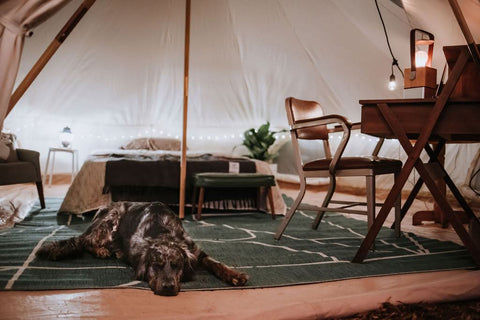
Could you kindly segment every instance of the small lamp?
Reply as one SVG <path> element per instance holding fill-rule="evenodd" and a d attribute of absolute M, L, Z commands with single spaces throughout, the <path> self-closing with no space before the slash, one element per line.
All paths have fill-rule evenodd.
<path fill-rule="evenodd" d="M 390 91 L 394 91 L 397 87 L 396 79 L 394 73 L 394 66 L 397 66 L 398 68 L 398 63 L 396 59 L 394 57 L 393 60 L 391 68 L 391 74 L 389 78 L 388 87 L 388 88 Z"/>
<path fill-rule="evenodd" d="M 60 133 L 60 137 L 61 145 L 65 148 L 69 148 L 71 147 L 71 143 L 73 140 L 73 134 L 70 128 L 67 126 L 68 127 L 64 127 Z"/>
<path fill-rule="evenodd" d="M 434 40 L 434 35 L 426 31 L 419 29 L 412 29 L 410 32 L 410 52 L 411 68 L 405 69 L 404 86 L 404 98 L 426 98 L 433 97 L 436 92 L 436 80 L 437 76 L 436 69 L 432 67 L 432 63 Z M 420 35 L 418 39 L 416 37 Z"/>

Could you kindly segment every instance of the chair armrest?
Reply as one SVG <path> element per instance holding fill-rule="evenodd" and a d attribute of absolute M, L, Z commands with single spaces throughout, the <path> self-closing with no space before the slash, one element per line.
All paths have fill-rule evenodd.
<path fill-rule="evenodd" d="M 361 128 L 361 122 L 354 122 L 356 123 L 352 123 L 351 131 L 352 130 L 360 130 Z"/>
<path fill-rule="evenodd" d="M 336 123 L 341 125 L 335 126 L 339 128 L 338 132 L 346 130 L 343 129 L 344 125 L 350 129 L 352 124 L 348 119 L 343 116 L 339 115 L 331 114 L 333 115 L 328 115 L 320 117 L 312 118 L 304 120 L 299 120 L 290 128 L 295 130 L 300 129 L 323 125 L 333 124 Z"/>
<path fill-rule="evenodd" d="M 343 132 L 342 138 L 333 156 L 329 166 L 329 171 L 331 175 L 335 175 L 336 168 L 339 160 L 343 154 L 344 151 L 349 140 L 352 126 L 352 123 L 346 118 L 344 116 L 332 114 L 320 117 L 305 120 L 297 121 L 294 126 L 291 127 L 291 130 L 295 130 L 305 128 L 316 126 L 332 124 L 337 123 L 338 131 L 333 132 Z M 330 130 L 327 132 L 331 132 Z"/>
<path fill-rule="evenodd" d="M 379 153 L 381 148 L 382 147 L 384 142 L 384 138 L 377 138 L 379 139 L 372 153 L 372 156 L 378 156 Z M 342 127 L 338 125 L 328 130 L 329 133 L 334 133 L 343 131 Z M 360 130 L 361 128 L 361 122 L 351 123 L 351 130 Z"/>
<path fill-rule="evenodd" d="M 41 177 L 40 160 L 39 162 L 40 153 L 36 151 L 32 150 L 24 149 L 16 149 L 19 161 L 26 161 L 30 162 L 34 165 L 36 173 L 36 180 L 37 182 L 42 180 Z"/>
<path fill-rule="evenodd" d="M 337 125 L 327 131 L 330 133 L 334 133 L 343 131 L 342 127 L 339 125 Z M 351 130 L 357 130 L 361 129 L 361 123 L 359 122 L 355 122 L 357 123 L 351 123 Z"/>

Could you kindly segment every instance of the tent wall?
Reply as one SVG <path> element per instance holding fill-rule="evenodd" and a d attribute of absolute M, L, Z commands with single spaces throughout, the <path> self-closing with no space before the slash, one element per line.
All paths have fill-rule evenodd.
<path fill-rule="evenodd" d="M 41 0 L 21 1 L 5 0 L 0 2 L 0 131 L 3 127 L 3 122 L 9 108 L 10 98 L 17 74 L 24 42 L 25 34 L 30 33 L 30 29 L 41 23 L 55 13 L 66 4 L 70 0 L 55 0 L 49 1 Z"/>
<path fill-rule="evenodd" d="M 188 146 L 190 150 L 201 150 L 230 152 L 234 146 L 241 144 L 241 134 L 247 129 L 258 126 L 268 120 L 274 128 L 287 128 L 284 106 L 285 97 L 292 96 L 320 101 L 328 112 L 344 114 L 354 121 L 360 121 L 360 99 L 379 98 L 402 98 L 402 88 L 389 92 L 386 85 L 390 71 L 391 61 L 374 1 L 328 0 L 193 0 L 190 53 L 190 74 Z M 184 2 L 176 0 L 103 0 L 96 3 L 61 47 L 5 121 L 5 127 L 16 133 L 24 146 L 40 151 L 44 163 L 48 147 L 58 145 L 58 133 L 67 124 L 75 134 L 74 147 L 80 150 L 80 156 L 83 160 L 92 150 L 117 147 L 138 136 L 162 136 L 181 137 L 182 117 Z M 25 43 L 17 84 L 28 71 L 49 42 L 79 4 L 80 0 L 73 0 L 71 4 L 35 30 L 35 35 Z M 391 1 L 379 0 L 393 50 L 403 69 L 409 61 L 408 35 L 414 19 Z M 463 146 L 459 157 L 447 159 L 447 169 L 453 170 L 453 178 L 462 184 L 475 152 L 471 146 Z M 360 136 L 352 136 L 351 154 L 371 151 L 376 139 Z M 404 157 L 396 141 L 388 141 L 381 154 Z M 69 172 L 69 158 L 58 165 L 58 171 Z M 441 71 L 444 54 L 435 52 L 435 60 Z M 431 30 L 439 40 L 443 32 Z M 280 142 L 288 141 L 288 135 L 278 137 Z M 447 44 L 463 44 L 460 37 L 455 43 Z"/>

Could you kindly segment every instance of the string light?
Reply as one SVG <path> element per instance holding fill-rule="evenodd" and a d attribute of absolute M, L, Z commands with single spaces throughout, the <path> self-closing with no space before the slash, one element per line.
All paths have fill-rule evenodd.
<path fill-rule="evenodd" d="M 178 139 L 182 136 L 175 132 L 170 132 L 154 128 L 144 129 L 140 129 L 137 133 L 129 134 L 123 133 L 119 135 L 105 134 L 101 132 L 95 133 L 94 129 L 88 128 L 83 128 L 83 131 L 89 131 L 91 132 L 77 134 L 77 138 L 80 140 L 90 140 L 94 139 L 98 141 L 107 142 L 131 140 L 142 137 L 153 135 L 157 137 L 175 137 L 173 138 Z M 237 142 L 239 139 L 243 139 L 244 130 L 237 132 L 226 133 L 222 135 L 190 135 L 189 137 L 192 141 L 196 140 L 209 141 L 223 141 L 226 143 L 233 140 Z M 16 133 L 25 132 L 37 126 L 34 124 L 23 124 L 14 130 L 5 128 L 5 130 L 9 130 Z M 289 139 L 289 136 L 284 134 L 275 134 L 276 140 L 282 140 Z M 76 129 L 77 132 L 82 130 Z"/>
<path fill-rule="evenodd" d="M 395 90 L 397 86 L 395 77 L 394 72 L 394 67 L 397 67 L 403 78 L 404 76 L 402 69 L 401 69 L 398 64 L 398 60 L 395 58 L 391 48 L 388 35 L 382 15 L 377 0 L 375 0 L 375 4 L 381 21 L 385 36 L 388 48 L 392 58 L 391 73 L 388 84 L 388 89 L 391 91 Z"/>

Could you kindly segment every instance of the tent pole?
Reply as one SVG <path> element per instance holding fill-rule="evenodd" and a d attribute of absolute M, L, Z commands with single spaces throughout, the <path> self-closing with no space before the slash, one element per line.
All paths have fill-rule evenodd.
<path fill-rule="evenodd" d="M 6 115 L 7 116 L 35 79 L 54 54 L 85 14 L 95 2 L 97 0 L 84 0 L 83 2 L 67 22 L 47 48 L 17 88 L 10 98 L 9 104 Z"/>
<path fill-rule="evenodd" d="M 186 159 L 187 141 L 187 130 L 188 108 L 188 95 L 189 73 L 189 56 L 190 34 L 190 22 L 191 0 L 186 0 L 186 9 L 185 32 L 184 60 L 184 89 L 183 112 L 183 126 L 182 139 L 181 156 L 180 179 L 179 209 L 179 216 L 182 220 L 185 216 L 185 196 L 186 174 L 186 169 L 187 163 Z"/>
<path fill-rule="evenodd" d="M 471 33 L 458 2 L 455 0 L 449 0 L 449 3 L 463 34 L 467 42 L 470 53 L 472 58 L 476 64 L 480 65 L 480 52 Z"/>

